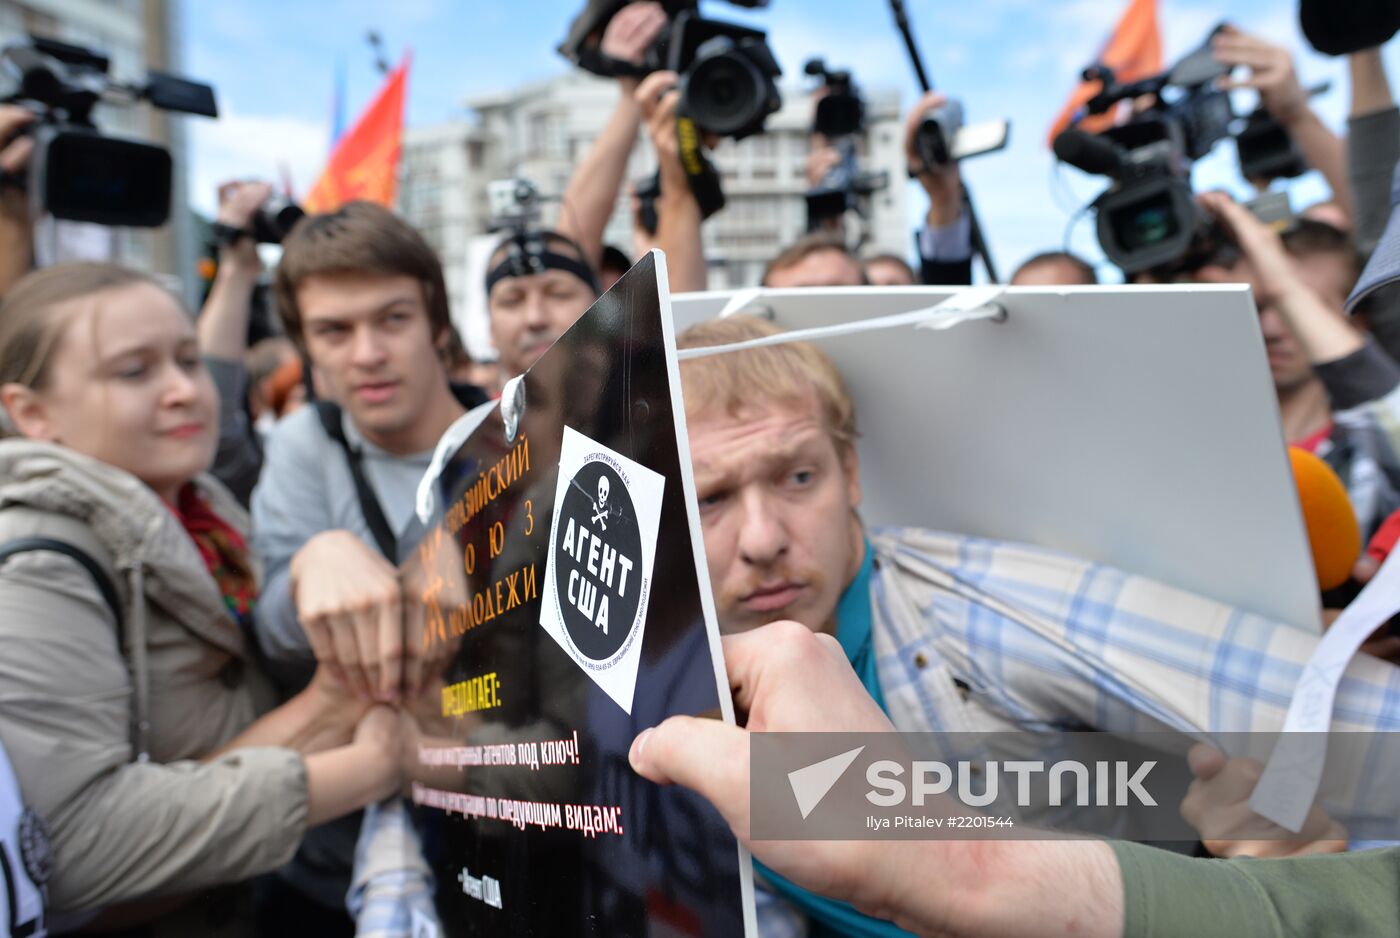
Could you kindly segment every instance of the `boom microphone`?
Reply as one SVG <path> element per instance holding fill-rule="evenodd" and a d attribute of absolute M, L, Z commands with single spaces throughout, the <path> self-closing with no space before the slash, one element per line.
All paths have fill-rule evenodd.
<path fill-rule="evenodd" d="M 1123 155 L 1118 145 L 1100 136 L 1072 128 L 1057 134 L 1053 144 L 1053 151 L 1058 159 L 1089 174 L 1117 177 L 1123 168 Z"/>
<path fill-rule="evenodd" d="M 1308 451 L 1295 447 L 1289 447 L 1289 455 L 1313 558 L 1320 591 L 1326 592 L 1348 582 L 1362 549 L 1360 529 L 1346 489 L 1340 479 L 1324 461 Z"/>

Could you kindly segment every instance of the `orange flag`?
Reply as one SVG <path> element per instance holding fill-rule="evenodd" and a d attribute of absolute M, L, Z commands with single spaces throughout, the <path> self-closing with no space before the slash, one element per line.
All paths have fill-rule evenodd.
<path fill-rule="evenodd" d="M 404 101 L 409 61 L 408 57 L 389 75 L 380 91 L 355 124 L 339 141 L 332 153 L 324 170 L 305 200 L 304 207 L 310 214 L 332 211 L 348 201 L 365 199 L 392 208 L 396 190 L 396 173 L 401 147 Z"/>
<path fill-rule="evenodd" d="M 1156 12 L 1156 0 L 1130 0 L 1129 6 L 1094 61 L 1109 67 L 1119 82 L 1131 82 L 1157 74 L 1162 71 L 1162 46 Z M 1102 89 L 1102 82 L 1080 82 L 1050 129 L 1048 142 L 1051 147 L 1056 136 L 1068 126 L 1076 113 Z M 1079 125 L 1086 131 L 1097 132 L 1112 124 L 1111 113 L 1088 119 Z"/>

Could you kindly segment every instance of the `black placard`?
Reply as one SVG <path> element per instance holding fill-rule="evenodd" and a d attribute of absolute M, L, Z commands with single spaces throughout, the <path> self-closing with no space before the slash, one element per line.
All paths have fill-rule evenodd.
<path fill-rule="evenodd" d="M 721 717 L 717 639 L 703 612 L 700 575 L 678 439 L 683 423 L 673 404 L 674 344 L 667 336 L 657 258 L 648 254 L 582 317 L 527 373 L 519 432 L 509 440 L 497 408 L 444 465 L 437 487 L 438 517 L 402 563 L 411 640 L 424 645 L 429 676 L 416 750 L 407 754 L 423 848 L 437 879 L 436 906 L 444 935 L 568 936 L 743 935 L 750 890 L 747 858 L 713 807 L 688 791 L 651 784 L 632 772 L 626 757 L 635 734 L 675 713 Z M 564 480 L 562 505 L 555 505 L 566 426 L 597 450 Z M 598 676 L 632 657 L 636 651 L 630 710 L 604 688 Z M 649 548 L 642 474 L 661 478 L 658 533 Z M 540 624 L 549 607 L 548 579 L 553 577 L 568 641 L 560 641 Z M 598 605 L 606 595 L 609 605 L 603 631 Z M 595 589 L 590 612 L 583 587 Z"/>

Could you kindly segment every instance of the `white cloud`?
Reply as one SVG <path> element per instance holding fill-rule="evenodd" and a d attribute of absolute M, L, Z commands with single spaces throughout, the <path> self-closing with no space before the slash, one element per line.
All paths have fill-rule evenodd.
<path fill-rule="evenodd" d="M 327 123 L 284 116 L 226 113 L 216 121 L 193 121 L 189 122 L 191 188 L 189 195 L 192 206 L 206 214 L 212 214 L 217 206 L 217 185 L 232 179 L 264 179 L 280 185 L 284 165 L 290 173 L 297 195 L 303 195 L 320 172 L 328 152 L 329 129 Z"/>

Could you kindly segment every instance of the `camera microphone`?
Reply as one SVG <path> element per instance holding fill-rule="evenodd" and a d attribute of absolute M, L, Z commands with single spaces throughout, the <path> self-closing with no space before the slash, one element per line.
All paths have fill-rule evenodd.
<path fill-rule="evenodd" d="M 1057 135 L 1053 144 L 1053 151 L 1057 159 L 1090 174 L 1107 176 L 1116 178 L 1122 171 L 1124 164 L 1122 150 L 1117 144 L 1100 136 L 1071 128 Z"/>

